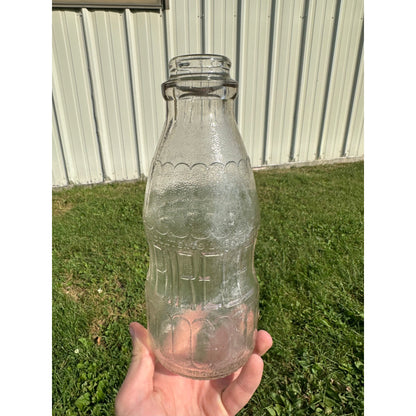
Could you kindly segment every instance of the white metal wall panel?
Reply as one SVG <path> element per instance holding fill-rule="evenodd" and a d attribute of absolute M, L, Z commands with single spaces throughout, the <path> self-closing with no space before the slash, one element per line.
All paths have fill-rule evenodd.
<path fill-rule="evenodd" d="M 80 13 L 69 11 L 54 11 L 53 16 L 53 66 L 52 70 L 53 90 L 53 95 L 57 119 L 61 136 L 63 151 L 67 167 L 68 179 L 71 183 L 81 184 L 101 182 L 103 179 L 91 95 L 91 86 L 89 77 L 82 21 Z"/>
<path fill-rule="evenodd" d="M 160 86 L 167 77 L 168 60 L 177 55 L 192 53 L 212 53 L 227 55 L 232 60 L 231 75 L 239 81 L 239 94 L 236 104 L 237 121 L 253 166 L 273 165 L 363 156 L 363 0 L 170 0 L 170 8 L 161 12 L 128 9 L 110 10 L 77 9 L 71 10 L 53 10 L 53 96 L 54 104 L 53 127 L 53 185 L 58 186 L 70 184 L 132 179 L 148 174 L 150 163 L 164 123 L 165 107 Z"/>
<path fill-rule="evenodd" d="M 331 42 L 333 37 L 336 8 L 336 0 L 310 0 L 306 12 L 306 29 L 304 55 L 301 77 L 299 99 L 294 138 L 292 160 L 306 162 L 316 160 L 320 137 L 328 72 L 328 66 L 330 62 Z"/>
<path fill-rule="evenodd" d="M 52 162 L 53 166 L 52 175 L 52 183 L 56 186 L 63 186 L 68 185 L 64 159 L 62 152 L 62 147 L 60 141 L 60 136 L 59 129 L 54 106 L 53 105 L 52 124 Z"/>
<path fill-rule="evenodd" d="M 202 53 L 202 17 L 201 4 L 199 0 L 175 0 L 170 2 L 170 9 L 166 11 L 167 36 L 168 40 L 168 58 L 170 59 L 178 55 L 194 53 Z"/>
<path fill-rule="evenodd" d="M 238 115 L 238 124 L 248 153 L 250 157 L 252 166 L 262 166 L 263 149 L 266 107 L 266 92 L 267 86 L 269 41 L 271 10 L 271 0 L 265 0 L 260 2 L 256 0 L 246 0 L 242 5 L 241 28 L 242 32 L 240 60 Z"/>
<path fill-rule="evenodd" d="M 289 162 L 292 137 L 298 78 L 298 67 L 301 48 L 301 38 L 304 21 L 303 13 L 305 5 L 303 0 L 282 0 L 277 3 L 274 19 L 276 26 L 274 32 L 271 68 L 270 97 L 268 109 L 268 125 L 266 151 L 266 160 L 269 165 L 285 163 Z"/>
<path fill-rule="evenodd" d="M 348 115 L 354 76 L 357 60 L 357 53 L 359 49 L 360 38 L 363 14 L 363 0 L 350 0 L 348 1 L 341 1 L 340 11 L 334 51 L 334 59 L 331 74 L 331 79 L 327 107 L 327 112 L 325 115 L 320 158 L 323 159 L 331 159 L 338 158 L 342 156 L 344 138 L 347 125 Z"/>
<path fill-rule="evenodd" d="M 161 14 L 138 11 L 132 12 L 126 11 L 127 24 L 131 61 L 132 87 L 137 119 L 139 146 L 140 165 L 142 174 L 147 175 L 154 152 L 162 130 L 165 118 L 165 102 L 162 96 L 161 85 L 166 79 L 166 70 L 167 66 L 164 41 L 163 18 Z"/>
<path fill-rule="evenodd" d="M 351 113 L 351 120 L 348 128 L 348 132 L 345 153 L 346 156 L 355 155 L 364 155 L 364 72 L 364 68 L 363 49 L 361 49 L 361 53 L 359 58 L 360 62 L 357 77 L 357 84 L 353 99 L 353 104 Z"/>
<path fill-rule="evenodd" d="M 237 23 L 238 4 L 237 0 L 205 0 L 205 8 L 204 12 L 205 22 L 205 29 L 204 33 L 205 39 L 205 53 L 210 53 L 224 55 L 231 59 L 232 65 L 230 71 L 230 76 L 234 79 L 236 78 L 237 60 L 237 38 L 238 28 Z"/>
<path fill-rule="evenodd" d="M 83 8 L 82 13 L 85 31 L 89 62 L 93 96 L 98 134 L 102 150 L 103 166 L 104 175 L 107 180 L 124 180 L 139 178 L 139 163 L 138 159 L 134 108 L 132 104 L 131 79 L 128 49 L 126 35 L 126 28 L 124 12 L 99 10 L 91 11 Z"/>

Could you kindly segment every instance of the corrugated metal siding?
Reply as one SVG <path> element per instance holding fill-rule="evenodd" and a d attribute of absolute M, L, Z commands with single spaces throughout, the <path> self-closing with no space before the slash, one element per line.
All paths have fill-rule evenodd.
<path fill-rule="evenodd" d="M 272 45 L 270 88 L 270 95 L 268 109 L 268 117 L 265 164 L 281 164 L 291 161 L 291 150 L 293 133 L 296 127 L 294 120 L 296 112 L 298 84 L 300 72 L 303 68 L 299 66 L 303 25 L 305 21 L 304 10 L 306 2 L 301 0 L 285 0 L 277 3 L 274 15 L 274 27 Z M 308 135 L 307 140 L 311 140 Z"/>
<path fill-rule="evenodd" d="M 87 61 L 86 46 L 82 21 L 80 13 L 76 13 L 69 11 L 58 11 L 53 13 L 53 97 L 57 123 L 59 133 L 69 181 L 75 183 L 95 183 L 103 180 L 102 167 L 100 156 L 96 125 L 94 119 L 94 111 L 92 99 L 90 78 Z"/>
<path fill-rule="evenodd" d="M 362 0 L 350 0 L 341 2 L 337 27 L 333 63 L 333 67 L 330 73 L 331 77 L 330 81 L 327 108 L 327 114 L 325 114 L 320 157 L 324 159 L 332 159 L 338 157 L 343 156 L 343 150 L 344 140 L 346 136 L 349 106 L 354 98 L 351 94 L 354 92 L 353 88 L 354 72 L 357 66 L 357 56 L 359 49 L 363 10 L 363 4 Z"/>
<path fill-rule="evenodd" d="M 203 49 L 202 46 L 202 20 L 201 1 L 189 0 L 175 0 L 170 3 L 170 9 L 166 11 L 167 41 L 167 47 L 169 58 L 179 55 L 193 53 L 201 53 Z"/>
<path fill-rule="evenodd" d="M 267 0 L 260 2 L 252 0 L 242 2 L 241 27 L 241 34 L 239 83 L 238 120 L 240 130 L 253 166 L 261 166 L 263 155 L 263 142 L 265 123 L 265 117 L 267 110 L 266 96 L 268 79 L 268 64 L 271 9 L 271 1 Z"/>
<path fill-rule="evenodd" d="M 126 32 L 126 23 L 124 13 L 115 11 L 111 13 L 100 10 L 91 13 L 83 8 L 82 13 L 88 56 L 88 60 L 92 89 L 92 96 L 94 104 L 97 133 L 100 142 L 103 168 L 106 179 L 123 180 L 137 178 L 140 172 L 137 145 L 137 136 L 131 84 L 129 53 Z"/>
<path fill-rule="evenodd" d="M 363 54 L 363 49 L 361 49 L 361 53 L 359 57 L 359 65 L 356 82 L 356 89 L 352 99 L 351 118 L 348 127 L 346 139 L 345 156 L 356 155 L 364 155 L 364 78 L 363 73 L 364 69 Z"/>
<path fill-rule="evenodd" d="M 221 0 L 205 0 L 204 21 L 204 53 L 214 53 L 224 55 L 231 59 L 232 65 L 230 72 L 231 77 L 236 79 L 237 57 L 238 32 L 239 28 L 238 23 L 238 0 L 232 0 L 227 1 Z"/>
<path fill-rule="evenodd" d="M 231 74 L 240 83 L 239 96 L 236 102 L 236 116 L 253 167 L 363 156 L 363 0 L 170 0 L 170 9 L 160 12 L 124 9 L 120 10 L 53 10 L 53 186 L 133 179 L 146 175 L 164 122 L 165 108 L 160 86 L 167 77 L 167 62 L 175 55 L 190 53 L 214 53 L 226 55 L 232 60 Z"/>
<path fill-rule="evenodd" d="M 336 0 L 312 0 L 303 6 L 307 9 L 303 10 L 302 27 L 297 30 L 302 31 L 298 38 L 300 43 L 299 53 L 303 46 L 302 57 L 302 65 L 299 69 L 299 73 L 292 82 L 294 91 L 298 91 L 298 96 L 293 98 L 293 110 L 292 124 L 286 131 L 292 131 L 292 135 L 287 140 L 286 152 L 282 153 L 278 162 L 272 159 L 270 163 L 283 163 L 288 160 L 293 161 L 312 161 L 322 156 L 317 151 L 321 136 L 321 126 L 324 115 L 324 109 L 326 85 L 327 78 L 331 72 L 330 67 L 331 45 L 335 30 Z"/>
<path fill-rule="evenodd" d="M 52 158 L 53 164 L 52 175 L 53 175 L 52 179 L 55 186 L 63 186 L 68 184 L 68 180 L 65 163 L 63 155 L 62 146 L 60 138 L 60 134 L 57 119 L 54 103 L 53 104 L 53 110 L 52 133 Z"/>
<path fill-rule="evenodd" d="M 141 174 L 146 175 L 165 120 L 165 104 L 161 94 L 161 85 L 166 79 L 168 62 L 166 54 L 163 17 L 156 13 L 145 13 L 141 12 L 133 13 L 127 10 L 126 13 L 128 25 L 129 46 L 131 61 L 131 67 L 132 93 L 134 101 L 137 127 L 139 140 L 138 144 Z"/>

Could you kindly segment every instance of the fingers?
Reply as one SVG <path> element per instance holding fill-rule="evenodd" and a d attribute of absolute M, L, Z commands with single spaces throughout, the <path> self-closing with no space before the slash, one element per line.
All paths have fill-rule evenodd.
<path fill-rule="evenodd" d="M 129 406 L 128 400 L 140 400 L 147 395 L 153 390 L 153 379 L 155 364 L 155 359 L 150 347 L 150 342 L 147 330 L 140 323 L 134 322 L 130 324 L 129 328 L 132 339 L 133 348 L 132 353 L 132 357 L 128 372 L 116 399 L 116 406 L 120 407 L 120 402 L 124 406 Z"/>
<path fill-rule="evenodd" d="M 263 360 L 260 358 L 271 348 L 273 341 L 269 333 L 263 330 L 257 331 L 255 347 L 252 355 L 237 377 L 222 393 L 222 399 L 223 405 L 229 415 L 234 415 L 245 406 L 252 396 L 259 385 L 262 377 L 263 369 Z"/>
<path fill-rule="evenodd" d="M 259 355 L 253 353 L 246 364 L 242 369 L 238 377 L 226 388 L 222 394 L 222 401 L 225 409 L 229 415 L 234 415 L 245 406 L 252 396 L 259 385 L 262 377 L 263 367 L 263 361 Z"/>
<path fill-rule="evenodd" d="M 264 355 L 271 347 L 273 343 L 273 341 L 269 333 L 263 330 L 259 330 L 256 335 L 256 343 L 252 354 L 256 354 L 260 356 Z M 213 385 L 220 391 L 224 390 L 227 386 L 237 378 L 242 370 L 242 367 L 240 369 L 226 377 L 219 379 L 212 380 Z"/>
<path fill-rule="evenodd" d="M 131 383 L 135 383 L 139 385 L 144 381 L 152 383 L 154 371 L 155 359 L 151 349 L 149 336 L 147 331 L 141 324 L 134 322 L 130 324 L 129 328 L 132 339 L 133 346 L 131 363 L 126 378 L 126 380 Z"/>
<path fill-rule="evenodd" d="M 151 348 L 150 341 L 147 329 L 140 324 L 136 322 L 132 322 L 129 327 L 130 334 L 132 338 L 133 348 L 133 359 L 137 355 L 141 356 L 143 354 L 149 354 L 153 355 Z"/>
<path fill-rule="evenodd" d="M 212 385 L 216 388 L 218 392 L 221 392 L 236 379 L 241 372 L 241 368 L 238 370 L 223 378 L 222 378 L 211 380 Z"/>
<path fill-rule="evenodd" d="M 256 342 L 253 353 L 257 354 L 261 356 L 265 354 L 271 347 L 273 343 L 272 337 L 270 335 L 267 331 L 263 330 L 258 330 L 256 338 Z"/>

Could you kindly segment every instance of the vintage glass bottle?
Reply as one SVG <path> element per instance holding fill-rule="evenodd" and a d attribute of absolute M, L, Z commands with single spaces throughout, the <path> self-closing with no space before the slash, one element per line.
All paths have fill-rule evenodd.
<path fill-rule="evenodd" d="M 144 225 L 150 251 L 150 261 L 146 284 L 146 298 L 148 327 L 156 357 L 166 369 L 178 374 L 197 379 L 212 379 L 226 376 L 245 364 L 253 350 L 258 316 L 258 283 L 253 264 L 254 251 L 259 221 L 259 207 L 251 165 L 234 117 L 234 100 L 237 94 L 238 83 L 230 78 L 229 71 L 232 62 L 223 55 L 185 55 L 173 58 L 169 63 L 169 78 L 162 86 L 163 96 L 167 103 L 167 116 L 163 131 L 152 162 L 146 189 L 143 216 Z"/>

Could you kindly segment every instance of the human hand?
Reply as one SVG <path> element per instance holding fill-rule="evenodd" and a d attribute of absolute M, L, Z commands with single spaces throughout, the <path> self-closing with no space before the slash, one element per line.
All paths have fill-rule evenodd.
<path fill-rule="evenodd" d="M 259 385 L 262 377 L 263 369 L 263 361 L 261 356 L 268 351 L 272 344 L 272 339 L 269 333 L 263 330 L 257 331 L 255 348 L 247 363 L 240 369 L 225 378 L 212 380 L 195 380 L 174 374 L 165 369 L 156 359 L 151 349 L 149 336 L 147 330 L 137 322 L 132 322 L 129 327 L 132 338 L 133 346 L 132 359 L 128 372 L 116 398 L 115 407 L 117 416 L 234 416 L 250 399 Z"/>

